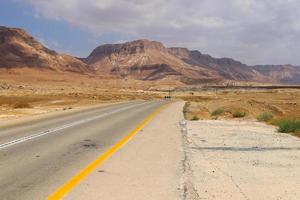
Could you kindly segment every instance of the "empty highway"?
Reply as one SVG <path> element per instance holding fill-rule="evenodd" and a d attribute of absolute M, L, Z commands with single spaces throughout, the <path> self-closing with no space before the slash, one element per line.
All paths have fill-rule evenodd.
<path fill-rule="evenodd" d="M 159 107 L 167 102 L 163 101 L 149 101 L 145 102 L 139 101 L 111 105 L 95 108 L 91 108 L 75 112 L 66 112 L 37 120 L 25 122 L 8 126 L 0 127 L 0 199 L 5 200 L 26 199 L 24 200 L 44 199 L 72 177 L 80 170 L 120 140 L 145 119 L 150 114 Z"/>

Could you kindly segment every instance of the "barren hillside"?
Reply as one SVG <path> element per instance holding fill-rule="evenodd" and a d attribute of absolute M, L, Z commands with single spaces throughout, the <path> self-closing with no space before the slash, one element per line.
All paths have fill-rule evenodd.
<path fill-rule="evenodd" d="M 169 48 L 169 52 L 182 60 L 187 63 L 196 67 L 200 66 L 216 72 L 218 75 L 224 79 L 230 80 L 245 81 L 258 81 L 256 82 L 265 81 L 271 81 L 267 79 L 269 78 L 263 76 L 252 68 L 240 62 L 230 58 L 215 58 L 209 55 L 203 54 L 199 51 L 195 50 L 191 51 L 185 48 Z"/>
<path fill-rule="evenodd" d="M 276 82 L 282 83 L 285 84 L 300 84 L 300 66 L 284 65 L 260 65 L 258 66 L 254 66 L 253 68 L 265 76 L 269 77 Z"/>
<path fill-rule="evenodd" d="M 28 67 L 38 69 L 48 69 L 56 71 L 64 71 L 85 72 L 89 71 L 85 63 L 69 55 L 61 54 L 47 48 L 37 41 L 31 36 L 22 29 L 14 28 L 8 28 L 2 26 L 0 29 L 0 68 Z"/>
<path fill-rule="evenodd" d="M 123 76 L 130 76 L 142 80 L 154 80 L 166 78 L 171 78 L 178 79 L 184 82 L 205 82 L 214 81 L 221 78 L 216 72 L 202 67 L 201 66 L 195 67 L 185 62 L 179 58 L 169 53 L 168 49 L 163 44 L 159 42 L 144 40 L 139 40 L 130 42 L 122 44 L 117 44 L 103 45 L 96 48 L 85 60 L 85 62 L 93 67 L 97 71 Z"/>

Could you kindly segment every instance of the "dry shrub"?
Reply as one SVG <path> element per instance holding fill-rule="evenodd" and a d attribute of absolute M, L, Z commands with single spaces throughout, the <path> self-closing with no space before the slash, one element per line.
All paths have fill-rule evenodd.
<path fill-rule="evenodd" d="M 25 102 L 18 102 L 14 104 L 13 107 L 14 109 L 27 108 L 32 108 L 32 107 L 29 103 Z"/>

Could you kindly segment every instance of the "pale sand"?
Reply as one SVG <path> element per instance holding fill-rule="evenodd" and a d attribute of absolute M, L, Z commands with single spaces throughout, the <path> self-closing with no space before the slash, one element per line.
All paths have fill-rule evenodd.
<path fill-rule="evenodd" d="M 288 134 L 277 133 L 275 127 L 253 122 L 221 121 L 197 121 L 195 122 L 187 122 L 187 137 L 185 137 L 186 158 L 186 165 L 189 168 L 185 174 L 189 187 L 195 197 L 186 199 L 230 200 L 234 199 L 259 200 L 300 200 L 300 139 Z M 186 134 L 186 132 L 183 125 L 183 133 Z"/>

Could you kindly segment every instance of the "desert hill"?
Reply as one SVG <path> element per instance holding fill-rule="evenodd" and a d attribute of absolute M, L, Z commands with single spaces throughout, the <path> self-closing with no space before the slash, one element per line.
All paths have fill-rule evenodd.
<path fill-rule="evenodd" d="M 240 62 L 230 58 L 215 58 L 209 55 L 203 54 L 199 51 L 195 50 L 191 51 L 185 48 L 169 48 L 169 52 L 175 56 L 178 57 L 185 62 L 196 67 L 200 66 L 212 71 L 215 71 L 218 75 L 218 76 L 228 80 L 247 81 L 256 81 L 258 82 L 263 81 L 267 81 L 267 78 L 262 76 L 262 75 L 252 68 Z"/>
<path fill-rule="evenodd" d="M 84 72 L 89 71 L 85 63 L 69 55 L 61 54 L 47 48 L 37 41 L 31 36 L 23 30 L 18 28 L 9 28 L 0 26 L 0 68 L 27 67 L 39 69 L 48 69 L 56 71 L 65 71 Z"/>
<path fill-rule="evenodd" d="M 185 48 L 177 47 L 167 48 L 160 42 L 145 40 L 137 40 L 120 44 L 107 44 L 97 47 L 87 58 L 83 60 L 97 72 L 116 75 L 123 77 L 128 76 L 141 80 L 149 80 L 168 79 L 172 78 L 188 84 L 201 83 L 220 83 L 226 80 L 248 82 L 263 82 L 285 84 L 300 84 L 299 75 L 300 71 L 300 67 L 288 65 L 274 66 L 249 66 L 231 58 L 215 58 L 207 54 L 203 54 L 199 51 L 195 50 L 192 51 Z"/>
<path fill-rule="evenodd" d="M 95 49 L 85 60 L 86 63 L 94 68 L 96 72 L 108 73 L 123 76 L 130 76 L 142 80 L 156 80 L 166 78 L 174 78 L 186 82 L 207 82 L 219 80 L 221 79 L 216 72 L 212 71 L 200 66 L 196 67 L 185 62 L 179 58 L 169 53 L 169 51 L 162 43 L 154 41 L 144 40 L 135 40 L 137 41 L 128 42 L 121 44 L 109 44 L 100 46 Z"/>
<path fill-rule="evenodd" d="M 284 65 L 259 65 L 257 66 L 253 66 L 254 69 L 259 72 L 265 76 L 270 77 L 270 79 L 274 81 L 275 82 L 285 84 L 300 84 L 300 66 Z"/>

